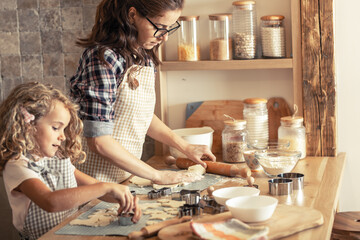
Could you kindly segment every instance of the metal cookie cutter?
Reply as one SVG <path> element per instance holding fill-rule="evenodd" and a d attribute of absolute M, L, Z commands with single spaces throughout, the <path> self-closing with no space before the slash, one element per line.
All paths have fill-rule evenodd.
<path fill-rule="evenodd" d="M 135 198 L 136 194 L 136 191 L 133 190 L 129 192 L 132 194 Z"/>
<path fill-rule="evenodd" d="M 200 205 L 203 209 L 203 211 L 204 213 L 215 214 L 224 212 L 226 209 L 225 210 L 225 206 L 222 205 L 217 203 L 214 198 L 207 196 L 209 195 L 204 195 L 202 199 L 200 201 Z"/>
<path fill-rule="evenodd" d="M 118 222 L 120 226 L 127 226 L 132 225 L 134 224 L 131 219 L 133 218 L 134 214 L 135 213 L 121 213 L 118 217 Z"/>
<path fill-rule="evenodd" d="M 161 197 L 161 192 L 157 190 L 152 190 L 148 192 L 148 198 L 151 199 L 156 199 Z"/>
<path fill-rule="evenodd" d="M 165 187 L 163 188 L 162 188 L 159 190 L 161 194 L 161 196 L 168 196 L 172 195 L 172 191 L 171 188 Z"/>
<path fill-rule="evenodd" d="M 180 207 L 179 208 L 179 217 L 186 216 L 194 216 L 201 215 L 202 213 L 202 209 L 199 204 L 195 204 L 191 205 L 190 204 L 186 204 Z"/>
<path fill-rule="evenodd" d="M 200 195 L 200 191 L 198 190 L 188 190 L 184 189 L 180 191 L 180 199 L 181 201 L 185 201 L 186 204 L 190 205 L 194 205 L 198 204 L 201 198 Z"/>
<path fill-rule="evenodd" d="M 258 189 L 260 187 L 256 184 L 251 185 L 253 186 L 248 185 L 244 185 L 244 187 L 253 187 Z"/>

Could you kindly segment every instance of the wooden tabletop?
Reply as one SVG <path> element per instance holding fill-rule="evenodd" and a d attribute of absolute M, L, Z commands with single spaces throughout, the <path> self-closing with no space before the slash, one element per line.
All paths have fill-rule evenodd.
<path fill-rule="evenodd" d="M 304 188 L 301 194 L 297 193 L 290 196 L 277 196 L 280 203 L 291 205 L 310 207 L 318 210 L 323 214 L 324 220 L 324 224 L 318 227 L 307 230 L 282 239 L 291 240 L 306 239 L 330 239 L 334 218 L 337 208 L 340 186 L 345 164 L 345 153 L 341 153 L 336 157 L 308 157 L 299 161 L 293 172 L 303 173 L 305 175 L 304 180 Z M 126 239 L 126 237 L 112 236 L 92 236 L 56 235 L 55 232 L 67 224 L 73 219 L 93 206 L 97 204 L 100 200 L 94 200 L 88 204 L 76 213 L 65 220 L 60 224 L 44 235 L 39 239 L 44 240 L 81 240 Z M 255 184 L 258 184 L 262 195 L 269 195 L 268 181 L 270 179 L 262 173 L 253 173 L 255 180 Z M 164 157 L 156 156 L 146 162 L 158 169 L 170 168 L 164 162 Z M 238 165 L 244 167 L 244 162 Z M 150 239 L 158 239 L 156 236 Z"/>

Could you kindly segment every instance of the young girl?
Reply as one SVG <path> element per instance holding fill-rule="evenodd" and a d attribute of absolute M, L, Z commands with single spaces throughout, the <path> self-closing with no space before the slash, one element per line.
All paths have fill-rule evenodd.
<path fill-rule="evenodd" d="M 141 211 L 137 203 L 137 199 L 133 197 L 127 186 L 113 183 L 103 183 L 75 169 L 72 163 L 84 161 L 85 155 L 81 148 L 80 135 L 82 131 L 82 123 L 77 114 L 77 106 L 59 91 L 39 83 L 28 83 L 17 86 L 0 106 L 0 170 L 3 174 L 4 182 L 7 194 L 13 214 L 13 223 L 20 233 L 22 239 L 37 239 L 72 213 L 81 205 L 93 199 L 98 198 L 120 204 L 119 212 L 135 211 L 133 221 L 137 222 L 141 215 Z"/>

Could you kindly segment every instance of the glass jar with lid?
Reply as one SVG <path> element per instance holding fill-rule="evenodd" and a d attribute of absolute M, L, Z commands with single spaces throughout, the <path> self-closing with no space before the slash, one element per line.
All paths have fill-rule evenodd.
<path fill-rule="evenodd" d="M 266 147 L 269 140 L 268 114 L 267 104 L 267 100 L 262 98 L 249 98 L 244 100 L 243 116 L 247 123 L 248 139 L 250 145 L 253 145 L 254 142 L 257 142 L 258 144 L 264 144 L 264 146 L 258 146 L 259 147 Z"/>
<path fill-rule="evenodd" d="M 223 122 L 225 126 L 222 132 L 222 144 L 223 162 L 244 162 L 244 158 L 243 153 L 247 146 L 247 141 L 246 120 L 227 120 Z"/>
<path fill-rule="evenodd" d="M 262 56 L 265 58 L 281 58 L 285 57 L 285 53 L 286 49 L 285 44 L 285 35 L 284 20 L 284 16 L 280 15 L 270 15 L 261 17 L 261 23 L 260 32 L 261 36 Z"/>
<path fill-rule="evenodd" d="M 200 60 L 200 48 L 198 36 L 199 26 L 199 16 L 180 16 L 178 20 L 181 26 L 178 32 L 178 61 L 196 61 Z"/>
<path fill-rule="evenodd" d="M 256 57 L 257 35 L 257 29 L 256 8 L 255 1 L 248 1 L 235 1 L 232 3 L 233 7 L 233 24 L 232 22 L 233 29 L 232 33 L 233 45 L 233 59 L 252 59 Z"/>
<path fill-rule="evenodd" d="M 231 25 L 231 21 L 232 15 L 227 13 L 223 14 L 213 14 L 209 15 L 210 39 L 210 48 L 209 46 L 210 54 L 210 60 L 228 60 L 232 59 L 232 41 L 230 37 Z"/>
<path fill-rule="evenodd" d="M 303 125 L 303 117 L 289 116 L 285 116 L 287 117 L 282 117 L 280 120 L 280 126 L 278 129 L 278 137 L 279 141 L 289 141 L 290 143 L 288 150 L 300 151 L 301 155 L 300 159 L 307 157 L 306 156 L 306 133 L 305 128 Z"/>

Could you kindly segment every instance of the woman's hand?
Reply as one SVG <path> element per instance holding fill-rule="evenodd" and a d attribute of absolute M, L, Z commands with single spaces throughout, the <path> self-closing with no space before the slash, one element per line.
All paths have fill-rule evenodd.
<path fill-rule="evenodd" d="M 195 145 L 189 144 L 185 150 L 184 154 L 185 154 L 189 159 L 198 164 L 201 164 L 205 169 L 206 167 L 206 163 L 201 160 L 208 160 L 215 161 L 216 159 L 215 155 L 213 154 L 208 146 L 204 145 Z"/>
<path fill-rule="evenodd" d="M 199 180 L 203 177 L 196 174 L 191 173 L 184 171 L 158 171 L 157 176 L 157 177 L 152 180 L 155 184 L 164 184 L 162 185 L 170 184 L 174 184 L 184 182 L 193 182 L 197 180 Z"/>

